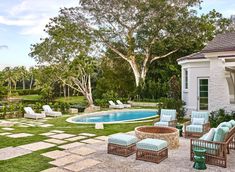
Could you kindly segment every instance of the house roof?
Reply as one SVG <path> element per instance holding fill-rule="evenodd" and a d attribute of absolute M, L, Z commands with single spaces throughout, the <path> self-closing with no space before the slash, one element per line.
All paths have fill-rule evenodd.
<path fill-rule="evenodd" d="M 176 60 L 178 61 L 187 60 L 202 59 L 206 59 L 203 53 L 199 52 L 195 53 L 182 57 Z"/>
<path fill-rule="evenodd" d="M 231 33 L 218 34 L 213 40 L 208 43 L 204 49 L 200 52 L 191 54 L 187 56 L 182 57 L 178 59 L 177 60 L 177 61 L 188 60 L 205 59 L 206 59 L 204 53 L 220 52 L 231 51 L 235 51 L 235 32 L 229 32 Z M 234 57 L 234 56 L 235 55 L 231 56 Z"/>
<path fill-rule="evenodd" d="M 235 51 L 235 32 L 229 32 L 231 33 L 218 34 L 213 40 L 209 42 L 205 48 L 200 52 L 204 53 L 218 52 L 231 51 Z"/>

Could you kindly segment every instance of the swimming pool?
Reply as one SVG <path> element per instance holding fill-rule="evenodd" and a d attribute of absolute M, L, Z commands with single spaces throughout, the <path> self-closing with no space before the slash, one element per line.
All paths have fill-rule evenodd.
<path fill-rule="evenodd" d="M 157 117 L 157 110 L 155 109 L 143 109 L 139 110 L 129 110 L 109 111 L 92 113 L 84 115 L 80 115 L 67 119 L 68 122 L 75 123 L 85 123 L 89 124 L 96 123 L 113 123 L 128 122 L 138 120 L 143 120 L 155 117 Z"/>

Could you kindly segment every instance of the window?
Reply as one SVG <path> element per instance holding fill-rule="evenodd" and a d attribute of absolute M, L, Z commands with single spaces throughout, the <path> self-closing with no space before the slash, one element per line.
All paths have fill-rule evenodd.
<path fill-rule="evenodd" d="M 185 89 L 188 89 L 188 69 L 185 69 L 184 72 L 185 80 L 184 78 L 185 82 Z"/>

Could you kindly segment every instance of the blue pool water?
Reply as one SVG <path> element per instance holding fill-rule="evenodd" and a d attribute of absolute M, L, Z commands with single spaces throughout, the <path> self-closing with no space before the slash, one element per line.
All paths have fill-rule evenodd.
<path fill-rule="evenodd" d="M 70 122 L 77 123 L 95 123 L 99 122 L 106 123 L 111 123 L 126 121 L 130 121 L 144 119 L 154 117 L 158 116 L 157 115 L 157 111 L 155 110 L 135 110 L 133 111 L 129 111 L 103 112 L 101 115 L 100 113 L 98 114 L 83 116 L 79 116 L 71 118 Z"/>

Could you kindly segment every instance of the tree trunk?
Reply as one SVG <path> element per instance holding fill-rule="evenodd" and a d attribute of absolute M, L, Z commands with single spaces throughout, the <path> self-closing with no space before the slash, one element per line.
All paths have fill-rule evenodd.
<path fill-rule="evenodd" d="M 25 90 L 25 80 L 23 76 L 23 90 Z"/>
<path fill-rule="evenodd" d="M 33 76 L 31 76 L 30 83 L 30 91 L 32 89 L 33 81 Z"/>
<path fill-rule="evenodd" d="M 63 85 L 63 88 L 64 98 L 66 98 L 66 85 Z"/>
<path fill-rule="evenodd" d="M 136 62 L 135 59 L 131 59 L 133 60 L 128 61 L 132 69 L 135 79 L 136 87 L 138 87 L 140 83 L 141 78 L 140 71 L 139 70 Z"/>
<path fill-rule="evenodd" d="M 67 86 L 67 97 L 70 97 L 70 88 L 71 87 Z"/>

